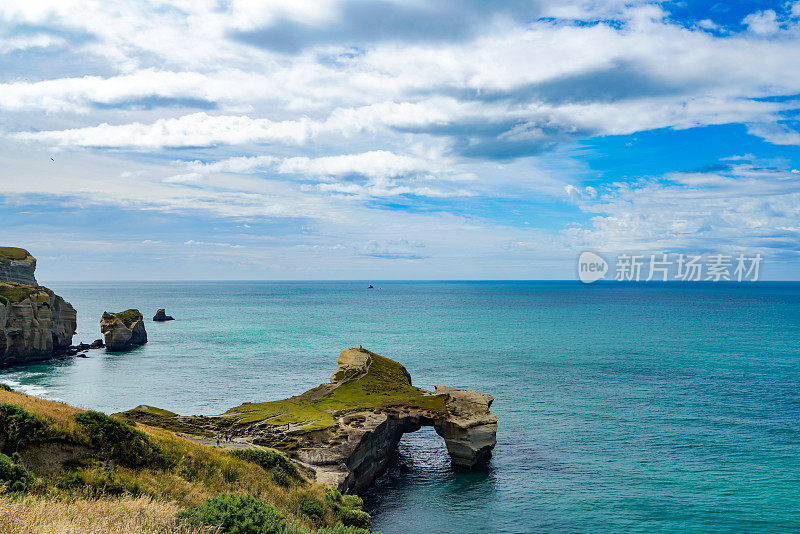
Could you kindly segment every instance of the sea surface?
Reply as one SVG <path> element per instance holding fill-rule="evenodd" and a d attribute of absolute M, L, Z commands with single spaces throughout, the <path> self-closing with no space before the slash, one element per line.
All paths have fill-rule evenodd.
<path fill-rule="evenodd" d="M 112 413 L 147 403 L 184 414 L 215 414 L 242 402 L 281 399 L 327 381 L 343 348 L 361 346 L 404 363 L 417 386 L 449 385 L 492 393 L 499 423 L 497 448 L 489 465 L 473 473 L 454 473 L 441 440 L 430 428 L 404 436 L 398 460 L 364 497 L 376 530 L 388 534 L 414 533 L 637 532 L 783 532 L 800 529 L 800 283 L 715 284 L 641 284 L 550 282 L 372 282 L 377 289 L 367 290 L 368 282 L 185 282 L 45 283 L 76 306 L 80 317 L 76 342 L 98 339 L 101 312 L 138 307 L 148 319 L 162 306 L 178 320 L 165 323 L 146 322 L 149 344 L 122 355 L 90 350 L 89 357 L 33 365 L 0 372 L 0 380 L 30 393 Z"/>

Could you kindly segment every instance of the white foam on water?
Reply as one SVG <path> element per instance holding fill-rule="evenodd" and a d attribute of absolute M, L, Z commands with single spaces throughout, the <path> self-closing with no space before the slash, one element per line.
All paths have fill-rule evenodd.
<path fill-rule="evenodd" d="M 24 384 L 16 380 L 8 378 L 2 378 L 0 382 L 7 385 L 16 391 L 32 396 L 48 400 L 62 401 L 58 398 L 53 396 L 49 393 L 49 390 L 42 386 L 34 384 Z M 29 375 L 34 373 L 28 373 Z"/>

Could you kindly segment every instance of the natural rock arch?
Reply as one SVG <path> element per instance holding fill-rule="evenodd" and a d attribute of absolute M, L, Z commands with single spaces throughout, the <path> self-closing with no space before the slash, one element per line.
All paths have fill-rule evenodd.
<path fill-rule="evenodd" d="M 488 459 L 496 443 L 497 418 L 490 410 L 493 399 L 491 395 L 457 388 L 437 386 L 433 392 L 414 387 L 408 372 L 400 363 L 359 348 L 343 350 L 338 359 L 339 367 L 328 382 L 290 399 L 260 403 L 245 403 L 217 416 L 182 417 L 167 411 L 144 406 L 124 413 L 128 418 L 148 424 L 173 428 L 179 425 L 185 430 L 233 436 L 240 444 L 272 447 L 284 451 L 315 474 L 318 483 L 334 486 L 342 492 L 358 492 L 369 486 L 394 457 L 402 435 L 430 425 L 443 438 L 453 465 L 461 469 L 471 469 Z"/>

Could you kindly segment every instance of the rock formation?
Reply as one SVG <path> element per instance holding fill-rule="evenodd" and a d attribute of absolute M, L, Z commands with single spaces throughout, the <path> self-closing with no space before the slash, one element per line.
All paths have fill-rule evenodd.
<path fill-rule="evenodd" d="M 28 251 L 24 249 L 12 247 L 0 247 L 0 281 L 29 285 L 38 286 L 34 274 L 36 266 L 36 259 L 32 257 Z"/>
<path fill-rule="evenodd" d="M 101 332 L 103 333 L 107 350 L 112 351 L 121 351 L 128 350 L 135 345 L 141 345 L 147 342 L 147 337 L 142 314 L 136 309 L 130 309 L 123 312 L 114 313 L 104 312 L 101 321 Z"/>
<path fill-rule="evenodd" d="M 170 321 L 174 320 L 174 317 L 165 314 L 165 309 L 159 309 L 153 318 L 153 321 L 157 322 Z"/>
<path fill-rule="evenodd" d="M 342 492 L 358 492 L 369 486 L 391 460 L 404 433 L 418 430 L 423 426 L 433 426 L 446 443 L 454 468 L 471 469 L 489 458 L 496 442 L 497 417 L 489 410 L 494 397 L 484 393 L 447 387 L 437 387 L 434 393 L 412 386 L 410 375 L 401 364 L 363 349 L 347 349 L 340 354 L 337 369 L 330 381 L 300 395 L 285 400 L 261 403 L 246 403 L 218 416 L 203 417 L 163 416 L 155 426 L 169 428 L 179 425 L 188 433 L 205 434 L 232 434 L 239 441 L 272 447 L 283 451 L 314 473 L 318 483 L 334 486 Z M 122 414 L 130 419 L 150 424 L 140 408 Z"/>
<path fill-rule="evenodd" d="M 34 275 L 36 261 L 26 250 L 9 247 L 0 247 L 0 366 L 43 360 L 51 358 L 69 348 L 77 326 L 75 309 L 66 301 L 47 288 L 37 285 Z"/>

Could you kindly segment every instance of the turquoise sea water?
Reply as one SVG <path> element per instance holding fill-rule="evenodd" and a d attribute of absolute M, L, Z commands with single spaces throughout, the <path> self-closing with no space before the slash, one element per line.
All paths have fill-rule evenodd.
<path fill-rule="evenodd" d="M 493 408 L 499 419 L 498 444 L 489 466 L 474 473 L 453 473 L 441 440 L 428 428 L 403 438 L 399 459 L 365 496 L 376 529 L 386 534 L 414 532 L 461 533 L 496 532 L 784 532 L 800 529 L 800 283 L 623 285 L 611 283 L 586 286 L 569 282 L 381 282 L 371 291 L 362 282 L 271 283 L 238 282 L 126 283 L 47 283 L 80 311 L 77 342 L 98 339 L 101 312 L 138 306 L 149 319 L 160 306 L 178 320 L 167 323 L 146 323 L 150 343 L 123 355 L 91 350 L 88 357 L 0 371 L 0 379 L 33 393 L 112 413 L 146 403 L 186 414 L 215 414 L 241 402 L 277 399 L 306 390 L 330 378 L 340 349 L 360 345 L 406 364 L 417 386 L 449 385 L 489 392 L 496 398 Z"/>

